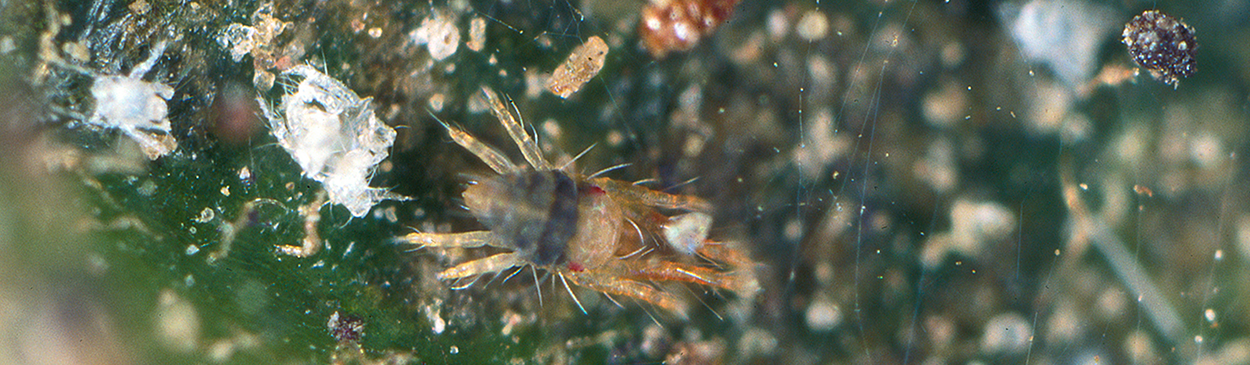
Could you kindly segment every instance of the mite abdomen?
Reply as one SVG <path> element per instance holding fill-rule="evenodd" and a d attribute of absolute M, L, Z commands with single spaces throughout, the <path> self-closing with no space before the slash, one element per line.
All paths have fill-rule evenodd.
<path fill-rule="evenodd" d="M 499 238 L 504 245 L 514 247 L 523 258 L 537 265 L 544 266 L 563 262 L 568 241 L 574 235 L 578 221 L 578 195 L 576 183 L 561 171 L 525 171 L 482 179 L 466 189 L 463 195 L 466 205 L 479 221 Z"/>

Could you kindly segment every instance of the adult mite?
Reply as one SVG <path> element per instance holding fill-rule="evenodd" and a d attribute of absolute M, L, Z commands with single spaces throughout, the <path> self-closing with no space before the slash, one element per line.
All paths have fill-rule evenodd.
<path fill-rule="evenodd" d="M 671 194 L 600 176 L 605 170 L 589 175 L 579 174 L 567 165 L 557 168 L 545 159 L 535 142 L 494 91 L 484 87 L 483 91 L 492 111 L 522 152 L 529 166 L 514 164 L 502 153 L 456 127 L 443 123 L 453 140 L 487 164 L 496 174 L 473 178 L 463 194 L 464 205 L 487 230 L 453 233 L 413 233 L 397 238 L 398 242 L 426 248 L 476 248 L 488 246 L 511 251 L 458 264 L 439 273 L 441 280 L 457 280 L 516 269 L 509 276 L 515 275 L 527 267 L 532 268 L 536 279 L 539 269 L 555 276 L 582 310 L 580 302 L 569 287 L 570 283 L 606 294 L 631 297 L 656 305 L 682 318 L 687 316 L 688 301 L 665 287 L 677 283 L 687 283 L 730 290 L 743 299 L 753 297 L 760 289 L 753 271 L 755 264 L 744 252 L 730 244 L 707 239 L 711 223 L 709 203 L 694 196 Z"/>

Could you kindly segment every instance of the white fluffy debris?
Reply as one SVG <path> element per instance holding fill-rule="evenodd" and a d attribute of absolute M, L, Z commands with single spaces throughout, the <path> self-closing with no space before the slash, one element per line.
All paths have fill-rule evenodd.
<path fill-rule="evenodd" d="M 1016 215 L 1007 207 L 999 203 L 961 198 L 954 202 L 950 210 L 951 227 L 949 231 L 932 235 L 926 244 L 921 254 L 921 260 L 927 267 L 932 268 L 942 264 L 948 254 L 955 254 L 964 257 L 977 257 L 985 254 L 987 248 L 994 243 L 1008 238 L 1017 228 Z"/>
<path fill-rule="evenodd" d="M 692 212 L 672 217 L 669 221 L 662 225 L 663 234 L 670 247 L 686 255 L 694 255 L 703 245 L 708 236 L 712 221 L 712 217 L 706 213 Z"/>
<path fill-rule="evenodd" d="M 225 28 L 217 39 L 218 43 L 223 47 L 229 50 L 232 58 L 235 62 L 239 62 L 243 56 L 251 52 L 257 45 L 257 32 L 255 28 L 238 23 L 232 23 Z"/>
<path fill-rule="evenodd" d="M 95 101 L 95 109 L 86 122 L 92 125 L 107 128 L 116 128 L 138 143 L 146 155 L 153 160 L 169 153 L 177 148 L 177 142 L 170 134 L 170 122 L 167 117 L 168 109 L 166 101 L 172 97 L 174 92 L 173 88 L 165 84 L 143 81 L 142 77 L 149 71 L 164 52 L 165 42 L 154 46 L 148 59 L 134 67 L 127 76 L 107 75 L 96 76 L 90 91 Z"/>
<path fill-rule="evenodd" d="M 460 31 L 456 24 L 456 19 L 450 12 L 435 10 L 431 16 L 423 20 L 421 26 L 410 33 L 410 37 L 416 45 L 426 44 L 431 57 L 436 61 L 440 61 L 454 54 L 458 49 L 460 42 Z"/>
<path fill-rule="evenodd" d="M 234 62 L 240 62 L 243 56 L 249 54 L 255 49 L 270 46 L 276 36 L 280 35 L 289 24 L 273 17 L 271 6 L 264 6 L 255 13 L 252 17 L 253 26 L 236 23 L 229 24 L 216 39 L 222 47 L 228 49 Z"/>
<path fill-rule="evenodd" d="M 386 158 L 396 135 L 395 130 L 377 119 L 371 107 L 371 98 L 362 99 L 340 82 L 307 65 L 301 65 L 292 68 L 285 73 L 292 81 L 300 80 L 297 85 L 284 96 L 276 111 L 264 100 L 258 98 L 265 116 L 268 120 L 272 134 L 302 168 L 304 176 L 322 183 L 330 203 L 343 204 L 355 217 L 362 217 L 377 203 L 383 200 L 405 200 L 406 198 L 383 189 L 370 187 L 369 180 L 379 163 Z"/>
<path fill-rule="evenodd" d="M 1023 56 L 1031 61 L 1047 65 L 1062 80 L 1069 85 L 1079 85 L 1086 82 L 1097 66 L 1099 49 L 1107 38 L 1119 29 L 1115 12 L 1097 2 L 1089 2 L 1082 0 L 1033 0 L 1022 5 L 1006 4 L 1000 7 L 1000 15 L 1018 45 Z"/>

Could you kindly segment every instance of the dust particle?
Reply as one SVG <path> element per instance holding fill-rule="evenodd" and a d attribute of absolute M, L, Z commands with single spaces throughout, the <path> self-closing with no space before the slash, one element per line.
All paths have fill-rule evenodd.
<path fill-rule="evenodd" d="M 327 326 L 333 338 L 340 343 L 353 343 L 358 342 L 364 333 L 364 323 L 361 317 L 354 315 L 342 315 L 337 311 L 330 316 Z"/>

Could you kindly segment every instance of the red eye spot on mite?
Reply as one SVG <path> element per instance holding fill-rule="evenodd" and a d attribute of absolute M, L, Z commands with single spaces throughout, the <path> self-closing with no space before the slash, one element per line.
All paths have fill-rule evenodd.
<path fill-rule="evenodd" d="M 597 186 L 593 185 L 592 185 L 586 190 L 588 190 L 587 194 L 599 195 L 606 194 L 606 192 L 601 188 Z"/>
<path fill-rule="evenodd" d="M 581 265 L 575 262 L 569 262 L 568 267 L 570 271 L 577 272 L 581 272 L 585 270 L 585 268 Z"/>

